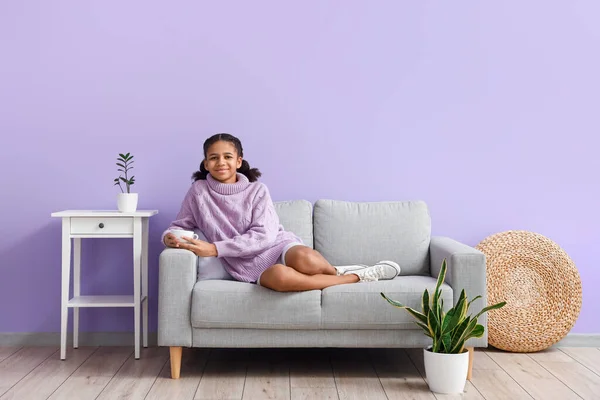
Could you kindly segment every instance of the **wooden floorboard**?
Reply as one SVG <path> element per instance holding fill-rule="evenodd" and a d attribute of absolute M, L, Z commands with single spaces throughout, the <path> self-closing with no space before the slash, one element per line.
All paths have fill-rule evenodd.
<path fill-rule="evenodd" d="M 212 349 L 203 374 L 194 397 L 195 400 L 206 399 L 222 400 L 229 399 L 241 399 L 243 395 L 246 377 L 248 362 L 248 351 L 237 349 Z M 185 353 L 191 349 L 184 349 Z M 187 373 L 182 370 L 182 374 Z"/>
<path fill-rule="evenodd" d="M 15 385 L 49 357 L 58 350 L 58 347 L 24 347 L 15 352 L 0 363 L 0 397 L 8 391 Z"/>
<path fill-rule="evenodd" d="M 0 346 L 0 362 L 7 358 L 21 349 L 21 347 L 4 347 Z"/>
<path fill-rule="evenodd" d="M 517 354 L 495 351 L 485 352 L 495 362 L 523 388 L 529 395 L 535 399 L 544 400 L 554 398 L 565 400 L 577 400 L 581 398 L 566 385 L 549 372 L 532 358 L 526 354 Z"/>
<path fill-rule="evenodd" d="M 351 349 L 338 349 L 332 350 L 331 360 L 337 389 L 340 400 L 355 400 L 368 399 L 372 400 L 387 399 L 386 393 L 370 360 L 369 354 L 363 350 L 349 348 Z"/>
<path fill-rule="evenodd" d="M 100 400 L 125 399 L 140 400 L 144 399 L 155 382 L 160 372 L 168 359 L 169 352 L 167 348 L 145 348 L 140 350 L 140 359 L 136 359 L 131 355 L 96 399 Z"/>
<path fill-rule="evenodd" d="M 17 399 L 45 399 L 60 400 L 125 399 L 154 400 L 170 398 L 181 400 L 206 399 L 231 399 L 336 400 L 355 399 L 472 400 L 537 399 L 597 399 L 600 392 L 600 348 L 553 348 L 535 353 L 510 353 L 492 349 L 477 349 L 474 356 L 473 380 L 466 382 L 464 394 L 456 395 L 442 395 L 429 391 L 424 369 L 422 349 L 184 349 L 180 379 L 170 379 L 169 348 L 142 348 L 140 360 L 134 360 L 132 347 L 82 347 L 76 350 L 68 349 L 66 360 L 60 361 L 58 347 L 0 347 L 0 400 Z"/>
<path fill-rule="evenodd" d="M 290 386 L 292 389 L 299 388 L 335 388 L 336 386 L 330 359 L 330 352 L 326 349 L 306 349 L 300 353 L 294 354 L 290 354 L 290 359 L 294 361 L 290 363 Z"/>
<path fill-rule="evenodd" d="M 594 348 L 558 348 L 563 352 L 578 362 L 586 367 L 599 376 L 600 376 L 600 349 Z"/>
<path fill-rule="evenodd" d="M 408 398 L 418 400 L 435 400 L 435 396 L 430 391 L 425 380 L 404 349 L 375 349 L 370 351 L 371 362 L 386 394 L 387 398 L 391 400 Z"/>
<path fill-rule="evenodd" d="M 244 400 L 262 400 L 266 399 L 287 400 L 291 399 L 290 385 L 289 363 L 284 360 L 256 359 L 248 362 L 246 378 L 242 398 Z"/>
<path fill-rule="evenodd" d="M 49 398 L 73 373 L 82 364 L 98 349 L 94 347 L 88 347 L 79 349 L 67 349 L 67 360 L 60 359 L 58 350 L 40 364 L 4 394 L 0 400 L 18 399 L 37 400 L 44 400 Z"/>
<path fill-rule="evenodd" d="M 133 356 L 133 349 L 130 347 L 101 347 L 96 351 L 64 382 L 50 397 L 51 400 L 66 400 L 95 399 L 102 391 L 115 375 L 129 357 Z"/>
<path fill-rule="evenodd" d="M 568 355 L 568 353 L 557 348 L 553 348 L 543 352 L 529 354 L 529 356 L 572 390 L 579 396 L 584 399 L 597 400 L 600 396 L 600 376 L 595 373 L 589 368 L 574 358 Z"/>
<path fill-rule="evenodd" d="M 186 349 L 183 352 L 181 369 L 184 373 L 176 380 L 171 378 L 171 371 L 170 362 L 166 362 L 145 399 L 146 400 L 179 399 L 193 399 L 200 382 L 211 350 L 205 349 Z"/>

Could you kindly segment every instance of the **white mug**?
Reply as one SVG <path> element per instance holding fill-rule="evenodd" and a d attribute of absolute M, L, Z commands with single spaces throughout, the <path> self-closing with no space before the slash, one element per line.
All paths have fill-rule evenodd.
<path fill-rule="evenodd" d="M 182 238 L 183 236 L 188 237 L 190 237 L 196 240 L 200 237 L 197 234 L 192 231 L 180 229 L 175 229 L 168 231 L 176 237 L 181 241 L 183 240 Z"/>

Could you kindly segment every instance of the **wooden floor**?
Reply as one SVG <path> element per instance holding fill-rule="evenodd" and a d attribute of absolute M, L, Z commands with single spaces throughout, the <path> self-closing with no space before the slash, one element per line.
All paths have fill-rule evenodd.
<path fill-rule="evenodd" d="M 184 349 L 180 380 L 171 380 L 167 348 L 143 348 L 140 361 L 133 359 L 133 347 L 84 347 L 68 351 L 66 361 L 60 361 L 57 347 L 0 347 L 0 400 L 11 399 L 25 400 L 36 399 L 252 399 L 454 399 L 600 399 L 600 348 L 556 348 L 533 354 L 513 354 L 492 350 L 475 350 L 473 380 L 467 383 L 464 394 L 460 396 L 435 395 L 430 392 L 424 379 L 422 350 L 380 349 Z"/>

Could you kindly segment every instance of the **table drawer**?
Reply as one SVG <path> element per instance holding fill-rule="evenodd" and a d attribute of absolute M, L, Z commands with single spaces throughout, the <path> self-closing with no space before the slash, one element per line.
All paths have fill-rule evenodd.
<path fill-rule="evenodd" d="M 84 235 L 88 234 L 91 235 L 112 235 L 117 234 L 121 235 L 126 234 L 133 234 L 133 218 L 122 218 L 100 217 L 71 217 L 71 234 Z"/>

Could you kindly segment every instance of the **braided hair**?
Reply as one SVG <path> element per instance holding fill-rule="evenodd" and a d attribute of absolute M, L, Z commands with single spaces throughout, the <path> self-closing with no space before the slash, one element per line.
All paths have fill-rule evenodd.
<path fill-rule="evenodd" d="M 229 142 L 235 146 L 238 156 L 243 157 L 243 149 L 240 140 L 235 136 L 225 133 L 218 133 L 205 140 L 203 147 L 204 155 L 204 159 L 206 159 L 208 150 L 215 142 L 222 141 Z M 244 159 L 242 159 L 242 165 L 236 171 L 246 176 L 250 182 L 257 181 L 262 174 L 257 168 L 251 168 L 248 162 Z M 206 179 L 209 173 L 205 168 L 203 160 L 200 164 L 200 169 L 192 174 L 192 178 L 194 181 Z"/>

